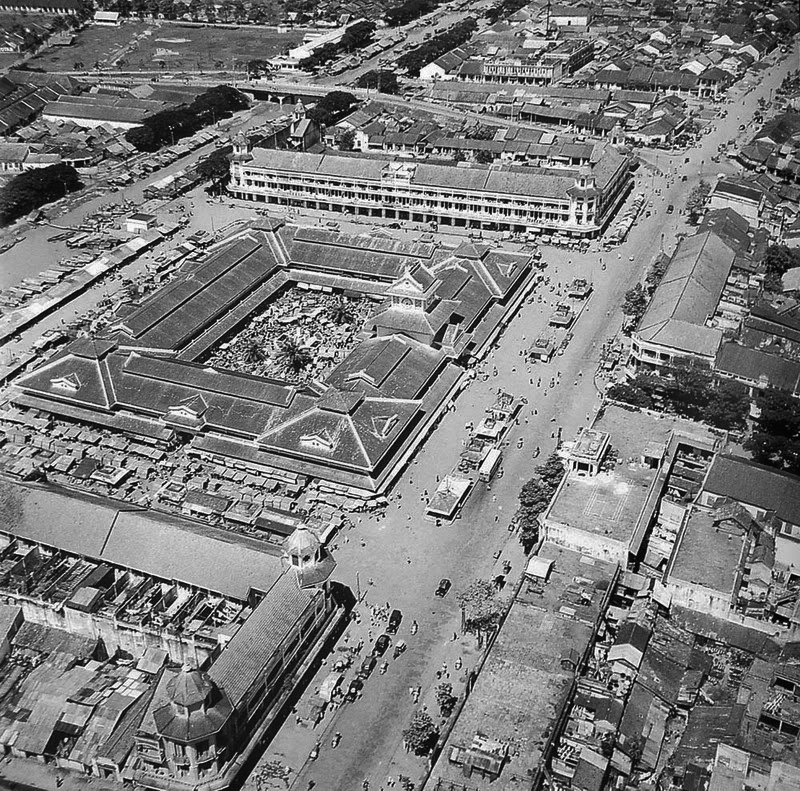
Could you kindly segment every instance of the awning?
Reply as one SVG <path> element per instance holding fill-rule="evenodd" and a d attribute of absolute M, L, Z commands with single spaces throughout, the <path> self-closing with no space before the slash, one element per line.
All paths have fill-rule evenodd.
<path fill-rule="evenodd" d="M 546 580 L 551 570 L 554 560 L 535 556 L 530 559 L 526 568 L 526 574 L 533 577 Z"/>

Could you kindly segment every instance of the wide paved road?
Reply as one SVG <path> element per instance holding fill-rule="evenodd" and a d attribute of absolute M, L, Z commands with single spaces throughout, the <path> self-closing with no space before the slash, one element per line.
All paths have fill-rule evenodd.
<path fill-rule="evenodd" d="M 547 365 L 526 366 L 518 352 L 544 331 L 554 295 L 546 287 L 538 292 L 547 302 L 525 304 L 482 369 L 490 374 L 496 365 L 498 374 L 467 388 L 399 481 L 384 519 L 367 515 L 338 543 L 336 579 L 367 594 L 360 625 L 353 623 L 346 634 L 351 645 L 382 633 L 383 624 L 371 625 L 369 607 L 374 604 L 401 608 L 405 616 L 398 635 L 410 648 L 390 665 L 387 675 L 374 674 L 367 682 L 361 699 L 327 715 L 315 731 L 300 727 L 290 717 L 261 761 L 279 761 L 290 768 L 289 787 L 358 791 L 366 778 L 372 790 L 401 773 L 419 778 L 424 763 L 404 753 L 401 734 L 416 709 L 425 706 L 435 719 L 438 711 L 433 700 L 437 672 L 445 662 L 457 693 L 461 674 L 453 671 L 453 661 L 460 656 L 467 668 L 477 655 L 474 639 L 464 635 L 452 640 L 461 623 L 455 593 L 476 578 L 498 575 L 505 558 L 512 562 L 512 582 L 525 562 L 518 541 L 506 528 L 515 509 L 519 488 L 532 475 L 531 451 L 539 444 L 543 459 L 556 443 L 551 434 L 560 426 L 568 439 L 590 418 L 599 401 L 593 378 L 603 341 L 618 333 L 622 318 L 620 306 L 624 292 L 640 279 L 662 244 L 671 252 L 677 233 L 691 232 L 678 212 L 666 214 L 669 203 L 681 209 L 690 189 L 700 179 L 700 161 L 706 160 L 705 176 L 715 173 L 708 163 L 718 144 L 734 136 L 738 122 L 735 115 L 751 114 L 759 97 L 779 83 L 788 66 L 786 62 L 764 75 L 759 87 L 730 106 L 729 119 L 715 121 L 714 131 L 703 137 L 699 150 L 658 162 L 661 170 L 677 169 L 673 177 L 654 177 L 643 167 L 634 192 L 662 189 L 662 196 L 654 196 L 651 218 L 639 222 L 624 245 L 607 254 L 596 247 L 585 255 L 543 247 L 552 285 L 585 275 L 594 281 L 595 291 L 574 329 L 574 338 L 565 354 Z M 500 387 L 529 398 L 529 406 L 519 427 L 513 432 L 503 462 L 506 474 L 489 489 L 478 483 L 459 520 L 440 529 L 423 519 L 424 491 L 436 488 L 436 476 L 446 473 L 457 462 L 467 422 L 479 420 Z M 452 579 L 454 588 L 444 601 L 432 595 L 441 577 Z M 311 763 L 307 758 L 317 738 L 323 740 L 319 758 Z M 420 685 L 423 691 L 418 706 L 414 705 L 408 689 Z M 330 740 L 335 730 L 344 734 L 340 746 L 332 750 Z M 408 630 L 413 619 L 421 626 L 414 637 Z M 492 553 L 502 548 L 503 555 L 496 561 Z M 285 782 L 275 780 L 274 788 L 286 788 Z M 522 450 L 516 446 L 519 436 L 525 438 Z M 547 387 L 552 377 L 559 380 L 554 388 Z"/>

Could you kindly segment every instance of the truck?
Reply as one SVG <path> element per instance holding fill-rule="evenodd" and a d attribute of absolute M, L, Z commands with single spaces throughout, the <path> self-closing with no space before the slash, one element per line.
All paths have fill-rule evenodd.
<path fill-rule="evenodd" d="M 535 340 L 528 350 L 528 358 L 533 361 L 549 362 L 555 351 L 556 345 L 553 339 L 548 337 L 540 337 Z"/>
<path fill-rule="evenodd" d="M 497 448 L 493 448 L 488 452 L 479 469 L 479 476 L 480 480 L 487 482 L 491 480 L 500 465 L 502 458 L 502 452 Z"/>
<path fill-rule="evenodd" d="M 569 297 L 584 299 L 590 295 L 593 288 L 592 283 L 583 278 L 575 278 L 569 286 L 567 293 Z"/>
<path fill-rule="evenodd" d="M 569 328 L 574 320 L 576 315 L 573 309 L 568 304 L 562 303 L 557 305 L 549 320 L 549 325 Z"/>

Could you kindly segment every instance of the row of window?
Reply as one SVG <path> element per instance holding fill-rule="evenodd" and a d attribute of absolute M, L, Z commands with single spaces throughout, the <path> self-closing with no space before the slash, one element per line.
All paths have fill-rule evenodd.
<path fill-rule="evenodd" d="M 443 200 L 426 200 L 416 196 L 412 197 L 393 195 L 376 196 L 366 193 L 332 189 L 318 189 L 314 190 L 302 189 L 297 185 L 260 181 L 253 179 L 244 179 L 239 186 L 292 196 L 304 197 L 317 200 L 322 199 L 329 199 L 341 201 L 357 201 L 374 205 L 383 204 L 390 206 L 416 208 L 425 211 L 453 211 L 461 213 L 474 213 L 523 219 L 567 223 L 571 222 L 569 210 L 565 209 L 558 211 L 537 205 L 523 205 L 505 201 L 483 200 L 479 203 L 462 203 Z M 590 225 L 595 219 L 590 206 L 586 220 Z M 583 215 L 581 212 L 575 221 L 579 224 L 583 224 Z"/>
<path fill-rule="evenodd" d="M 312 176 L 299 174 L 290 176 L 258 170 L 253 171 L 243 170 L 241 177 L 248 186 L 278 188 L 283 190 L 296 189 L 303 185 L 326 191 L 330 194 L 337 194 L 329 191 L 337 189 L 358 190 L 365 196 L 369 193 L 392 196 L 407 193 L 409 197 L 420 197 L 435 200 L 479 200 L 485 203 L 497 202 L 522 207 L 534 207 L 542 205 L 556 209 L 567 210 L 569 206 L 569 200 L 544 202 L 546 199 L 533 196 L 527 199 L 500 194 L 481 194 L 477 198 L 475 193 L 459 192 L 417 187 L 400 179 L 393 179 L 388 183 L 379 185 L 353 181 L 323 180 L 316 179 Z"/>
<path fill-rule="evenodd" d="M 507 206 L 478 206 L 440 201 L 427 201 L 402 198 L 391 200 L 380 200 L 364 194 L 349 194 L 334 190 L 310 192 L 302 190 L 281 188 L 274 185 L 247 180 L 242 186 L 265 190 L 282 195 L 318 200 L 332 200 L 340 202 L 357 202 L 396 208 L 418 209 L 423 212 L 445 211 L 466 214 L 496 216 L 535 222 L 570 223 L 572 221 L 569 213 L 543 212 L 535 208 L 529 209 L 517 209 Z M 584 224 L 582 213 L 575 218 L 575 224 Z M 591 224 L 594 220 L 593 215 L 587 215 L 587 223 Z"/>

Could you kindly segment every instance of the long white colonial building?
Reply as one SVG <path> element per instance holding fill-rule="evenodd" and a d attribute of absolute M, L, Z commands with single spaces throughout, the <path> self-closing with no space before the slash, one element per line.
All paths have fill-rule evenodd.
<path fill-rule="evenodd" d="M 608 144 L 597 144 L 589 163 L 579 168 L 546 168 L 500 164 L 467 166 L 437 162 L 411 160 L 382 155 L 347 154 L 340 152 L 319 154 L 269 149 L 252 148 L 242 136 L 235 141 L 229 190 L 236 198 L 347 213 L 492 230 L 551 233 L 556 232 L 583 237 L 599 235 L 625 196 L 630 183 L 629 159 Z"/>

